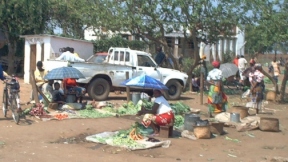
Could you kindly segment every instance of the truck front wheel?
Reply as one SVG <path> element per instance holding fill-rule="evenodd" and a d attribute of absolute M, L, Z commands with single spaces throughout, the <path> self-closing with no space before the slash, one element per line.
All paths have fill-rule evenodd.
<path fill-rule="evenodd" d="M 89 85 L 87 91 L 89 95 L 91 98 L 99 101 L 107 99 L 108 96 L 110 91 L 110 85 L 108 81 L 102 78 L 96 78 L 98 79 L 94 79 Z"/>
<path fill-rule="evenodd" d="M 170 80 L 172 81 L 168 81 L 168 84 L 167 82 L 166 86 L 168 89 L 165 93 L 164 95 L 166 99 L 175 100 L 180 98 L 182 91 L 182 85 L 176 80 Z"/>

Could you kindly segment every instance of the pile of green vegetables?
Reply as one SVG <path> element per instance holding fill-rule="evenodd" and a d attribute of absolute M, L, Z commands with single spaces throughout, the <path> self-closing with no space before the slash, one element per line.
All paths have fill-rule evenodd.
<path fill-rule="evenodd" d="M 133 128 L 136 128 L 139 133 L 139 126 L 141 126 L 138 122 L 134 122 L 136 123 L 132 125 L 130 129 L 126 130 L 122 130 L 118 131 L 118 133 L 112 136 L 106 137 L 95 137 L 98 141 L 104 144 L 106 143 L 106 140 L 108 140 L 112 139 L 114 145 L 117 146 L 125 146 L 129 148 L 142 147 L 144 148 L 145 146 L 144 144 L 140 144 L 138 143 L 134 140 L 130 138 L 129 139 L 129 134 Z"/>
<path fill-rule="evenodd" d="M 149 102 L 145 100 L 140 100 L 136 105 L 131 101 L 127 103 L 125 103 L 121 106 L 118 108 L 113 107 L 113 105 L 110 105 L 102 108 L 102 110 L 106 111 L 108 113 L 123 115 L 133 115 L 137 114 L 138 111 L 141 110 L 141 106 L 143 106 L 147 109 L 152 109 L 153 103 Z M 91 105 L 86 105 L 86 109 L 88 110 L 92 110 L 95 108 Z"/>
<path fill-rule="evenodd" d="M 114 116 L 112 114 L 108 113 L 102 113 L 94 109 L 90 110 L 89 109 L 85 109 L 83 110 L 79 110 L 79 115 L 84 118 L 101 118 Z"/>
<path fill-rule="evenodd" d="M 112 116 L 116 114 L 121 115 L 135 115 L 140 110 L 142 106 L 149 110 L 152 110 L 153 104 L 153 103 L 146 100 L 140 100 L 136 105 L 132 102 L 124 103 L 121 107 L 117 108 L 114 107 L 110 105 L 102 108 L 102 110 L 106 111 L 108 113 L 102 113 L 94 109 L 92 105 L 86 105 L 86 109 L 84 110 L 79 110 L 80 116 L 88 118 L 95 118 L 108 117 Z M 185 124 L 184 123 L 184 119 L 183 115 L 188 112 L 190 112 L 190 107 L 179 101 L 175 103 L 170 103 L 170 105 L 175 115 L 175 119 L 174 124 L 175 127 L 180 127 Z"/>
<path fill-rule="evenodd" d="M 122 107 L 116 108 L 110 106 L 104 107 L 101 109 L 107 112 L 122 115 L 133 115 L 138 114 L 136 113 L 140 110 L 141 106 L 139 107 L 138 105 L 134 105 L 134 103 L 130 101 L 131 102 L 125 103 L 121 106 Z"/>
<path fill-rule="evenodd" d="M 175 119 L 174 124 L 175 127 L 182 127 L 180 126 L 184 125 L 184 119 L 183 115 L 186 113 L 190 112 L 190 108 L 189 106 L 184 104 L 184 103 L 177 101 L 179 102 L 173 103 L 175 104 L 170 104 L 171 107 L 175 115 Z"/>

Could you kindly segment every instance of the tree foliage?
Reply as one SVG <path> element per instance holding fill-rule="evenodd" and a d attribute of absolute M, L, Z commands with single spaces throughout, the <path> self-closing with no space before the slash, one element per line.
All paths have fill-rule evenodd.
<path fill-rule="evenodd" d="M 29 0 L 31 1 L 23 0 L 10 0 L 8 1 L 4 0 L 0 0 L 0 19 L 1 29 L 5 36 L 7 40 L 8 50 L 8 67 L 9 65 L 8 72 L 12 74 L 14 66 L 13 62 L 16 52 L 17 47 L 17 43 L 20 35 L 29 34 L 42 34 L 43 30 L 45 30 L 47 24 L 46 23 L 49 18 L 49 4 L 48 0 Z"/>
<path fill-rule="evenodd" d="M 99 40 L 94 41 L 94 51 L 97 52 L 104 51 L 108 51 L 110 47 L 124 47 L 128 48 L 128 47 L 135 50 L 146 50 L 144 49 L 148 46 L 146 44 L 141 41 L 137 40 L 130 41 L 122 38 L 120 35 L 117 35 L 111 38 L 107 37 Z"/>
<path fill-rule="evenodd" d="M 288 14 L 287 16 L 288 5 L 286 0 L 281 1 L 275 0 L 264 1 L 258 0 L 260 1 L 254 1 L 253 5 L 251 9 L 252 15 L 255 15 L 251 19 L 251 23 L 246 26 L 246 42 L 247 40 L 246 50 L 247 52 L 260 53 L 269 52 L 279 50 L 285 51 L 285 45 L 287 45 L 288 35 L 288 27 L 287 29 L 288 21 Z"/>

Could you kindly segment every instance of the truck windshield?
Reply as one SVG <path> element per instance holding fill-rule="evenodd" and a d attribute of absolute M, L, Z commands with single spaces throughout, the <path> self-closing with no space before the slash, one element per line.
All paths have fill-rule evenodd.
<path fill-rule="evenodd" d="M 151 58 L 152 57 L 150 57 L 146 55 L 141 55 L 137 54 L 138 66 L 152 67 L 156 67 L 156 65 Z"/>

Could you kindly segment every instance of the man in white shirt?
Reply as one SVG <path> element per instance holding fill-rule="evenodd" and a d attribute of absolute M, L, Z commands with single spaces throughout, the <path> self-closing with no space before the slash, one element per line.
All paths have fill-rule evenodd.
<path fill-rule="evenodd" d="M 144 115 L 142 123 L 145 127 L 152 126 L 150 127 L 154 130 L 154 134 L 151 136 L 158 136 L 159 134 L 159 130 L 156 128 L 159 126 L 172 126 L 174 123 L 174 114 L 171 107 L 167 100 L 163 97 L 161 91 L 159 90 L 153 90 L 153 94 L 155 98 L 152 110 L 148 110 L 143 107 L 141 109 L 138 113 L 137 115 Z"/>
<path fill-rule="evenodd" d="M 247 60 L 243 57 L 245 56 L 241 55 L 238 61 L 238 66 L 240 78 L 240 79 L 241 84 L 245 78 L 246 77 L 242 75 L 246 68 L 247 62 Z"/>
<path fill-rule="evenodd" d="M 72 53 L 70 52 L 71 48 L 67 47 L 66 49 L 65 47 L 65 52 L 64 52 L 57 58 L 54 60 L 62 60 L 72 62 L 85 62 L 85 60 L 81 58 L 76 56 Z"/>

